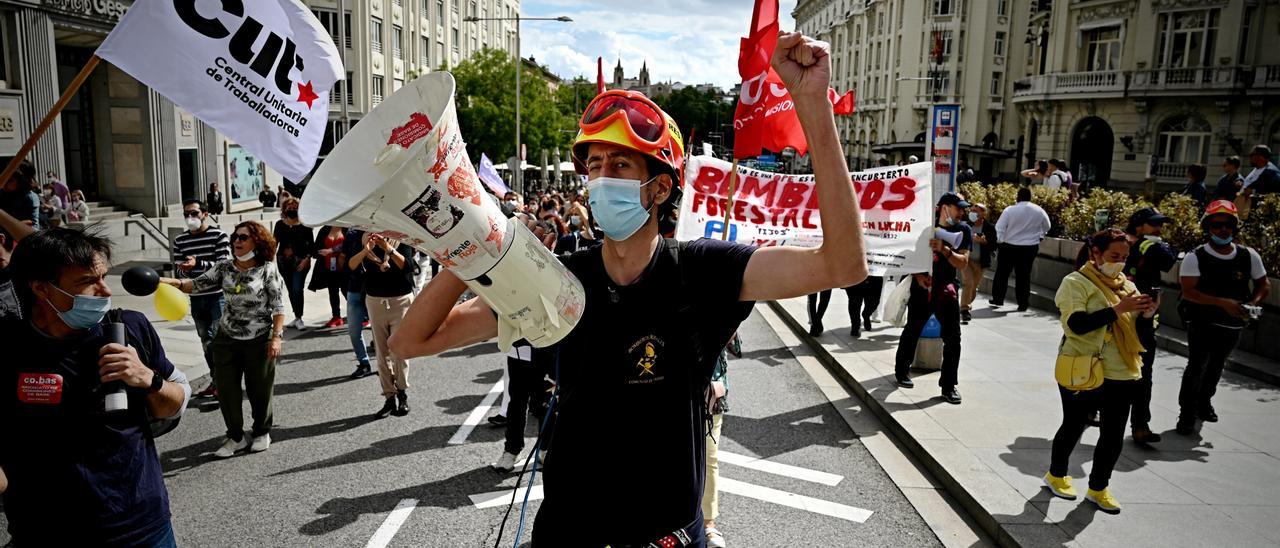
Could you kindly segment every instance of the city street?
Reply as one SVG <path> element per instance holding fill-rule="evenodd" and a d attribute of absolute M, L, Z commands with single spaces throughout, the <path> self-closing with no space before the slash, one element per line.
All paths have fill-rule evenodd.
<path fill-rule="evenodd" d="M 210 455 L 222 441 L 222 420 L 212 400 L 195 400 L 178 430 L 158 440 L 179 545 L 328 546 L 492 546 L 515 476 L 493 472 L 487 465 L 500 455 L 502 431 L 486 424 L 505 360 L 493 344 L 483 344 L 411 363 L 410 415 L 372 420 L 381 402 L 376 377 L 348 380 L 354 361 L 345 331 L 316 329 L 288 342 L 277 374 L 273 444 L 268 452 L 216 460 Z M 730 362 L 731 411 L 725 422 L 721 456 L 722 514 L 718 524 L 735 546 L 941 546 L 937 538 L 757 311 L 742 327 L 744 357 Z M 618 475 L 643 464 L 622 455 L 601 455 L 616 460 Z M 507 523 L 504 544 L 513 540 L 519 517 L 518 505 Z M 526 529 L 539 505 L 530 501 Z M 604 492 L 610 478 L 598 478 Z M 529 427 L 530 448 L 535 431 Z"/>

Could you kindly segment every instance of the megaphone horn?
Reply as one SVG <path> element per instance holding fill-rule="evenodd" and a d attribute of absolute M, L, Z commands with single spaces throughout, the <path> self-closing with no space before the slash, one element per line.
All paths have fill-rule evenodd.
<path fill-rule="evenodd" d="M 951 248 L 955 249 L 959 247 L 963 240 L 963 234 L 958 232 L 953 232 L 945 230 L 941 228 L 935 228 L 934 238 L 941 240 L 949 245 Z"/>
<path fill-rule="evenodd" d="M 426 253 L 461 279 L 500 315 L 500 344 L 505 349 L 521 337 L 539 348 L 555 343 L 568 334 L 582 316 L 586 296 L 580 282 L 516 219 L 506 219 L 496 202 L 486 198 L 459 132 L 454 98 L 455 80 L 448 72 L 436 72 L 418 78 L 391 95 L 360 121 L 339 143 L 313 175 L 299 209 L 301 222 L 311 226 L 328 225 L 349 226 L 390 236 Z"/>

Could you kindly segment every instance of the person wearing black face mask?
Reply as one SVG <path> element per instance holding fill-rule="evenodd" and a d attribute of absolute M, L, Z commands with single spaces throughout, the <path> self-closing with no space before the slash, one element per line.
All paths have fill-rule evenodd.
<path fill-rule="evenodd" d="M 281 207 L 282 218 L 274 226 L 273 235 L 279 246 L 277 257 L 277 266 L 286 282 L 290 303 L 296 319 L 288 325 L 300 331 L 306 327 L 303 321 L 305 280 L 311 264 L 311 254 L 314 247 L 314 234 L 311 228 L 301 224 L 298 215 L 299 201 L 293 197 L 283 201 Z"/>

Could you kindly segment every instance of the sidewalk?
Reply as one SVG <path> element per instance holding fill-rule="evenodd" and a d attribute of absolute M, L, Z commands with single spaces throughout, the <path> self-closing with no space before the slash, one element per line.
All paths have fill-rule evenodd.
<path fill-rule="evenodd" d="M 203 357 L 202 348 L 193 321 L 189 315 L 177 321 L 169 321 L 161 318 L 155 310 L 153 296 L 137 297 L 126 292 L 120 282 L 121 275 L 126 269 L 138 263 L 129 263 L 113 267 L 107 280 L 112 292 L 112 306 L 143 313 L 151 321 L 159 336 L 170 361 L 191 379 L 194 387 L 198 390 L 206 385 L 209 369 Z M 327 290 L 313 292 L 308 290 L 304 294 L 304 321 L 308 328 L 302 332 L 289 328 L 285 329 L 283 351 L 286 356 L 289 352 L 288 342 L 304 334 L 317 331 L 346 337 L 346 327 L 329 329 L 322 326 L 331 319 Z M 293 317 L 286 297 L 286 323 L 292 321 Z M 346 303 L 343 299 L 339 307 L 345 315 Z M 366 334 L 366 340 L 371 341 L 372 334 Z M 353 368 L 356 361 L 352 358 Z"/>
<path fill-rule="evenodd" d="M 980 294 L 972 323 L 963 327 L 964 349 L 959 374 L 963 405 L 949 405 L 939 398 L 936 373 L 917 373 L 915 389 L 902 390 L 893 383 L 893 360 L 900 330 L 881 323 L 859 340 L 850 339 L 845 293 L 836 290 L 823 322 L 828 331 L 816 340 L 807 335 L 806 299 L 798 298 L 771 304 L 840 380 L 850 386 L 959 502 L 1003 546 L 1275 546 L 1280 540 L 1280 435 L 1274 419 L 1280 414 L 1280 389 L 1228 371 L 1224 375 L 1214 403 L 1222 420 L 1189 437 L 1175 434 L 1176 398 L 1185 358 L 1160 350 L 1155 364 L 1152 427 L 1166 439 L 1155 448 L 1142 448 L 1128 439 L 1110 485 L 1125 509 L 1118 517 L 1100 513 L 1089 503 L 1052 498 L 1039 482 L 1048 465 L 1051 442 L 1061 419 L 1061 405 L 1051 371 L 1061 331 L 1057 316 L 1042 312 L 994 312 L 985 306 L 986 296 Z M 1098 430 L 1087 430 L 1072 458 L 1071 474 L 1082 493 Z"/>

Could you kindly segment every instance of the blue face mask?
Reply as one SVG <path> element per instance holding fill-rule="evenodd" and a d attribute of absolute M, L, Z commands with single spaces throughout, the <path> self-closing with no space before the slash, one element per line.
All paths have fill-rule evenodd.
<path fill-rule="evenodd" d="M 595 217 L 601 229 L 609 239 L 621 242 L 632 236 L 648 222 L 650 216 L 649 212 L 642 204 L 640 189 L 655 179 L 642 183 L 634 179 L 622 179 L 602 177 L 587 182 L 588 198 L 592 213 Z"/>
<path fill-rule="evenodd" d="M 73 307 L 66 311 L 59 311 L 46 299 L 47 303 L 56 311 L 59 317 L 67 326 L 78 330 L 91 328 L 99 323 L 111 307 L 111 297 L 104 297 L 84 295 L 72 295 L 53 284 L 49 284 L 65 295 L 73 298 Z"/>
<path fill-rule="evenodd" d="M 1222 238 L 1212 234 L 1210 234 L 1211 241 L 1218 246 L 1226 246 L 1230 244 L 1233 240 L 1233 236 L 1229 236 Z"/>

